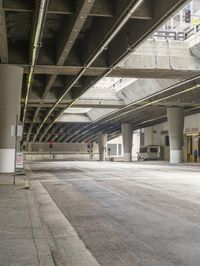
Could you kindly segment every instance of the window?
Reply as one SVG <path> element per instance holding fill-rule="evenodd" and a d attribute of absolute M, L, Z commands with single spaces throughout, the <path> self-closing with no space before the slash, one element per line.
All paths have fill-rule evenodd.
<path fill-rule="evenodd" d="M 141 147 L 140 149 L 140 153 L 147 153 L 147 147 Z"/>
<path fill-rule="evenodd" d="M 169 135 L 166 135 L 165 138 L 165 146 L 169 147 L 170 146 L 169 143 Z"/>
<path fill-rule="evenodd" d="M 155 146 L 154 148 L 150 148 L 150 152 L 155 153 L 159 152 L 158 151 L 158 150 Z"/>

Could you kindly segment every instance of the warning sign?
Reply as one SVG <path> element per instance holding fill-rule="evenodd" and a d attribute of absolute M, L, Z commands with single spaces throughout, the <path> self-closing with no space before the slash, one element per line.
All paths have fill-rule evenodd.
<path fill-rule="evenodd" d="M 16 155 L 16 169 L 22 169 L 23 167 L 23 153 L 19 152 L 17 152 Z"/>
<path fill-rule="evenodd" d="M 193 18 L 192 20 L 192 24 L 195 25 L 196 25 L 200 24 L 200 18 Z"/>

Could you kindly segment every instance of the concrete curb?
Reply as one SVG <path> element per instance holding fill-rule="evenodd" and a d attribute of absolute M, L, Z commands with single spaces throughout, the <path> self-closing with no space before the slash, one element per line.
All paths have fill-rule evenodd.
<path fill-rule="evenodd" d="M 100 265 L 91 253 L 85 246 L 82 240 L 80 239 L 75 230 L 62 213 L 52 199 L 48 193 L 38 180 L 34 178 L 34 174 L 33 174 L 30 169 L 26 164 L 27 173 L 30 179 L 31 189 L 34 195 L 35 203 L 37 210 L 46 238 L 53 260 L 55 265 L 85 266 L 100 266 Z"/>

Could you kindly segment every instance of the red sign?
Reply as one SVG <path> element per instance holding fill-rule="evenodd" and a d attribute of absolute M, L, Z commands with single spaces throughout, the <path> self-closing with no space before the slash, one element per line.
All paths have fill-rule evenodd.
<path fill-rule="evenodd" d="M 185 129 L 185 133 L 193 133 L 200 132 L 200 127 L 194 127 L 192 128 L 187 128 Z"/>
<path fill-rule="evenodd" d="M 49 148 L 52 149 L 53 147 L 53 143 L 54 142 L 50 141 L 47 143 L 49 144 Z"/>

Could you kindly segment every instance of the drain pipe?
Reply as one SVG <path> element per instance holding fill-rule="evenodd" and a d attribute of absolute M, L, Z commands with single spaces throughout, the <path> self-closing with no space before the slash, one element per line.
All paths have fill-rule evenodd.
<path fill-rule="evenodd" d="M 33 81 L 34 71 L 37 60 L 39 54 L 40 46 L 41 48 L 41 43 L 43 32 L 46 16 L 47 13 L 49 0 L 41 0 L 40 5 L 36 28 L 34 39 L 33 41 L 33 45 L 31 59 L 30 69 L 27 80 L 27 90 L 25 100 L 24 110 L 23 117 L 23 126 L 25 122 L 25 120 L 26 114 L 28 101 L 30 92 L 30 89 Z"/>
<path fill-rule="evenodd" d="M 105 49 L 112 40 L 116 35 L 122 28 L 127 22 L 135 11 L 142 5 L 145 0 L 137 0 L 129 10 L 125 17 L 122 20 L 116 28 L 107 39 L 101 46 L 98 50 L 94 57 L 88 62 L 86 66 L 83 67 L 83 68 L 75 79 L 68 88 L 63 94 L 57 101 L 47 115 L 43 121 L 36 134 L 33 140 L 34 143 L 40 131 L 47 120 L 48 118 L 57 106 L 63 99 L 68 92 L 76 83 L 79 79 L 84 73 L 92 64 L 97 58 Z M 45 134 L 50 129 L 54 122 L 45 130 Z M 59 114 L 62 115 L 62 114 L 63 113 Z"/>

